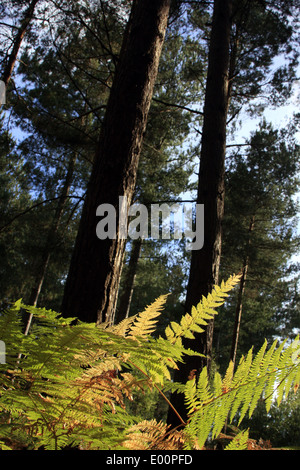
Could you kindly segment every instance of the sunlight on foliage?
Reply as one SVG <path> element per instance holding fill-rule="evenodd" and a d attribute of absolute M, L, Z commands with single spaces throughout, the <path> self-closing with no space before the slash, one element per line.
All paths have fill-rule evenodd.
<path fill-rule="evenodd" d="M 229 292 L 239 281 L 239 276 L 232 276 L 227 282 L 223 282 L 177 323 L 173 322 L 165 329 L 165 338 L 152 336 L 168 296 L 162 296 L 138 315 L 112 327 L 76 322 L 72 318 L 66 319 L 53 311 L 25 306 L 20 300 L 0 315 L 1 340 L 6 344 L 6 364 L 0 364 L 1 383 L 0 396 L 0 448 L 61 449 L 70 446 L 82 449 L 134 449 L 138 450 L 161 449 L 167 450 L 190 449 L 203 449 L 209 439 L 215 439 L 220 435 L 225 425 L 237 417 L 240 425 L 246 414 L 251 415 L 262 396 L 268 410 L 276 397 L 278 404 L 293 390 L 298 388 L 300 380 L 299 359 L 294 355 L 300 339 L 278 345 L 275 341 L 268 350 L 266 342 L 255 356 L 251 350 L 240 361 L 235 371 L 231 362 L 224 377 L 217 372 L 211 381 L 205 367 L 198 377 L 194 377 L 185 384 L 172 383 L 172 370 L 178 368 L 186 355 L 197 354 L 184 348 L 181 338 L 192 338 L 194 332 L 199 332 L 217 312 L 215 308 L 223 304 Z M 133 400 L 134 392 L 138 390 L 145 393 L 154 387 L 168 403 L 167 392 L 171 389 L 184 393 L 188 416 L 187 422 L 179 429 L 172 429 L 161 421 L 142 419 L 127 412 L 127 403 Z M 34 315 L 34 321 L 31 333 L 26 336 L 22 334 L 22 309 Z M 247 449 L 248 433 L 244 431 L 231 440 L 228 449 Z"/>

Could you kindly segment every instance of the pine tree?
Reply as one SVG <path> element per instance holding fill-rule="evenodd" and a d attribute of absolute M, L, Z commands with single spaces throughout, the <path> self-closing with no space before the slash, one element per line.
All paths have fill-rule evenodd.
<path fill-rule="evenodd" d="M 1 115 L 0 128 L 0 177 L 1 181 L 0 188 L 0 211 L 1 215 L 0 230 L 0 245 L 1 257 L 0 282 L 1 289 L 0 294 L 1 302 L 5 304 L 13 299 L 18 297 L 26 292 L 26 288 L 28 271 L 28 257 L 27 242 L 30 235 L 29 214 L 24 215 L 23 222 L 16 231 L 15 227 L 18 215 L 22 212 L 24 207 L 29 206 L 33 203 L 28 182 L 28 176 L 24 159 L 20 158 L 17 149 L 17 142 L 6 128 L 4 115 Z"/>
<path fill-rule="evenodd" d="M 112 322 L 115 308 L 124 252 L 125 240 L 118 237 L 119 222 L 116 226 L 116 238 L 99 240 L 96 235 L 96 210 L 98 206 L 105 203 L 118 208 L 119 196 L 125 196 L 130 207 L 135 186 L 139 157 L 154 85 L 168 17 L 170 1 L 163 1 L 147 2 L 134 2 L 131 15 L 125 35 L 108 103 L 90 180 L 80 225 L 65 289 L 62 305 L 63 315 L 75 315 L 88 321 Z"/>
<path fill-rule="evenodd" d="M 292 306 L 297 294 L 297 267 L 292 264 L 291 257 L 298 252 L 299 240 L 295 233 L 297 206 L 294 200 L 298 185 L 297 174 L 299 166 L 299 146 L 295 138 L 296 127 L 292 124 L 279 131 L 264 121 L 248 140 L 248 147 L 240 147 L 230 156 L 226 175 L 226 203 L 227 211 L 224 218 L 224 247 L 221 268 L 222 275 L 231 270 L 243 272 L 239 294 L 233 297 L 224 316 L 217 318 L 215 345 L 217 358 L 222 354 L 218 362 L 228 359 L 237 350 L 239 358 L 247 348 L 250 342 L 257 346 L 265 337 L 271 340 L 276 336 L 293 334 L 293 326 L 298 311 Z M 238 319 L 240 326 L 239 342 L 235 324 Z"/>
<path fill-rule="evenodd" d="M 3 70 L 1 79 L 2 79 L 4 83 L 6 88 L 7 88 L 12 75 L 15 64 L 16 63 L 23 39 L 29 26 L 33 19 L 35 11 L 37 5 L 40 0 L 31 0 L 28 6 L 24 12 L 13 38 L 11 51 L 6 51 L 6 55 L 3 60 Z"/>
<path fill-rule="evenodd" d="M 205 239 L 203 249 L 192 252 L 190 274 L 185 308 L 187 312 L 211 289 L 213 284 L 218 282 L 218 276 L 221 257 L 221 227 L 224 209 L 225 185 L 225 162 L 226 140 L 230 120 L 235 119 L 245 103 L 251 107 L 251 100 L 258 98 L 264 89 L 262 77 L 270 70 L 273 57 L 283 51 L 291 52 L 286 45 L 287 38 L 294 37 L 291 27 L 286 25 L 286 19 L 291 15 L 290 11 L 279 7 L 276 11 L 263 2 L 247 2 L 243 3 L 215 1 L 210 44 L 203 126 L 201 138 L 201 150 L 200 167 L 197 202 L 205 205 Z M 284 72 L 277 70 L 267 83 L 268 93 L 276 95 L 280 88 L 276 75 L 286 76 L 290 79 L 294 77 L 295 66 L 297 57 L 292 53 L 289 69 Z M 199 343 L 199 349 L 206 357 L 208 367 L 212 358 L 213 320 Z M 203 367 L 200 362 L 189 359 L 176 375 L 178 380 L 185 380 L 191 370 Z M 291 92 L 291 80 L 286 87 L 280 87 L 286 98 Z M 252 62 L 256 65 L 250 82 Z M 170 423 L 174 416 L 171 412 L 169 417 Z M 259 22 L 263 27 L 257 32 Z M 267 21 L 272 30 L 266 29 Z M 249 89 L 245 94 L 246 83 Z M 263 102 L 259 101 L 261 107 Z"/>
<path fill-rule="evenodd" d="M 79 19 L 86 23 L 75 5 L 70 3 L 71 12 L 65 12 L 63 7 L 59 13 L 65 19 L 66 15 L 74 17 L 74 23 L 63 22 L 67 27 L 58 22 L 55 26 L 58 35 L 57 42 L 52 42 L 51 31 L 42 31 L 38 41 L 36 37 L 26 37 L 25 49 L 16 72 L 25 78 L 18 87 L 18 95 L 9 99 L 16 122 L 26 133 L 17 151 L 24 158 L 28 176 L 28 182 L 36 199 L 31 204 L 38 220 L 32 224 L 41 231 L 41 241 L 35 236 L 36 242 L 34 262 L 30 263 L 31 267 L 30 278 L 32 285 L 24 297 L 28 303 L 36 303 L 43 284 L 46 295 L 41 298 L 51 307 L 59 308 L 62 284 L 59 280 L 66 276 L 70 253 L 70 243 L 74 242 L 77 216 L 80 205 L 80 199 L 84 194 L 90 170 L 92 155 L 95 145 L 95 135 L 99 132 L 105 104 L 97 107 L 100 98 L 106 103 L 108 86 L 106 82 L 108 70 L 104 64 L 109 62 L 114 52 L 106 50 L 104 42 L 99 39 L 97 54 L 99 62 L 93 57 L 92 44 L 96 50 L 94 38 L 89 30 L 89 26 L 95 22 L 97 13 L 91 5 L 90 12 L 84 12 L 90 24 L 80 24 Z M 111 24 L 106 23 L 107 28 L 114 28 L 116 41 L 119 25 L 110 18 Z M 55 252 L 60 253 L 61 265 L 50 256 Z M 23 223 L 22 209 L 16 223 Z M 82 35 L 79 48 L 75 39 Z M 94 34 L 104 34 L 100 27 Z M 43 218 L 48 207 L 48 221 Z M 52 291 L 46 279 L 54 284 Z M 52 271 L 56 268 L 57 279 Z M 61 249 L 66 248 L 62 257 Z M 116 47 L 112 41 L 110 47 Z M 91 80 L 92 69 L 94 74 Z"/>
<path fill-rule="evenodd" d="M 206 90 L 204 109 L 203 125 L 197 203 L 204 204 L 205 210 L 204 224 L 205 232 L 204 247 L 200 250 L 196 250 L 192 253 L 190 273 L 185 308 L 187 312 L 191 311 L 192 306 L 197 304 L 202 295 L 207 295 L 211 290 L 214 284 L 218 284 L 218 276 L 221 251 L 221 224 L 224 208 L 224 172 L 226 141 L 226 130 L 228 106 L 228 80 L 232 2 L 215 0 L 212 24 L 209 53 Z M 185 382 L 192 369 L 199 370 L 199 358 L 190 358 L 175 375 L 177 381 Z M 212 323 L 207 326 L 205 337 L 201 339 L 202 344 L 199 348 L 205 356 L 209 355 L 212 341 Z M 180 414 L 184 411 L 182 397 L 174 395 L 175 405 Z M 168 418 L 169 423 L 175 425 L 177 420 L 171 409 Z"/>

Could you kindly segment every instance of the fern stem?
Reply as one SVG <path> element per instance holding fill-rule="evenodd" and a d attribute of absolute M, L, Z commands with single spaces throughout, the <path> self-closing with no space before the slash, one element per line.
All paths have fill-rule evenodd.
<path fill-rule="evenodd" d="M 186 426 L 187 423 L 185 422 L 176 409 L 170 401 L 159 387 L 153 381 L 152 383 L 153 385 L 159 393 L 167 403 L 170 408 L 171 406 L 171 408 L 177 416 L 180 421 L 182 426 Z M 127 360 L 128 364 L 129 363 L 143 374 L 147 379 L 151 381 L 151 377 L 149 377 L 146 373 L 130 360 Z"/>
<path fill-rule="evenodd" d="M 264 401 L 267 401 L 272 395 L 273 394 L 274 396 L 275 391 L 278 390 L 281 385 L 286 379 L 290 374 L 290 370 L 288 370 L 288 372 L 286 374 L 279 383 L 278 383 L 274 389 L 273 393 L 270 393 L 266 398 L 265 396 Z M 298 364 L 296 364 L 292 366 L 287 366 L 282 368 L 278 368 L 278 371 L 283 371 L 285 369 L 290 369 L 292 370 L 298 366 Z"/>

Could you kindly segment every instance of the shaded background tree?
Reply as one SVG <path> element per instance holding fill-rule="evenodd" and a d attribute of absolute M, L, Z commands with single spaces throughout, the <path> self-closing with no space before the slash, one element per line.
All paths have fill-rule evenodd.
<path fill-rule="evenodd" d="M 292 255 L 299 253 L 299 237 L 295 232 L 297 221 L 297 205 L 296 201 L 299 173 L 299 145 L 297 141 L 297 126 L 293 121 L 285 129 L 277 130 L 264 120 L 259 127 L 250 137 L 246 147 L 239 147 L 229 156 L 226 174 L 226 210 L 224 220 L 224 246 L 221 266 L 223 278 L 231 272 L 238 272 L 244 269 L 246 259 L 248 272 L 244 285 L 243 296 L 233 295 L 226 307 L 226 313 L 222 311 L 216 319 L 215 353 L 218 364 L 233 358 L 230 349 L 237 339 L 238 360 L 252 345 L 259 347 L 266 337 L 271 340 L 284 335 L 299 323 L 299 313 L 294 302 L 298 298 L 297 279 L 299 275 L 298 267 L 292 262 Z M 234 340 L 235 311 L 241 312 L 241 324 L 239 337 Z M 252 222 L 252 228 L 249 232 L 249 226 Z"/>

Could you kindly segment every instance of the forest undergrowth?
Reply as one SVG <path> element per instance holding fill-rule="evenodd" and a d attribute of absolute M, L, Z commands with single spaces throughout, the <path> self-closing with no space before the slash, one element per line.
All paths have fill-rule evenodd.
<path fill-rule="evenodd" d="M 251 350 L 240 361 L 236 368 L 230 363 L 223 378 L 217 370 L 210 377 L 205 367 L 198 376 L 192 374 L 186 384 L 176 383 L 172 380 L 172 373 L 186 357 L 198 353 L 184 347 L 184 338 L 194 338 L 194 333 L 201 333 L 207 324 L 217 313 L 217 308 L 224 304 L 229 293 L 239 282 L 240 276 L 233 276 L 223 282 L 178 322 L 172 321 L 166 328 L 163 335 L 156 334 L 157 324 L 167 299 L 167 295 L 161 296 L 142 312 L 113 326 L 84 323 L 74 318 L 63 318 L 54 311 L 23 305 L 21 299 L 0 315 L 1 344 L 5 344 L 5 363 L 1 364 L 0 419 L 1 449 L 62 450 L 67 448 L 105 450 L 199 450 L 223 447 L 228 450 L 270 448 L 271 443 L 249 439 L 249 429 L 243 429 L 243 418 L 251 415 L 262 398 L 268 411 L 275 400 L 279 406 L 292 390 L 296 392 L 300 383 L 299 339 L 272 344 L 268 347 L 266 342 L 256 354 Z M 156 393 L 167 407 L 172 407 L 168 397 L 175 391 L 184 394 L 188 418 L 185 422 L 179 415 L 181 425 L 171 429 L 164 420 L 154 417 L 147 419 L 134 412 L 134 400 L 143 394 L 146 403 L 148 393 Z M 22 329 L 22 314 L 26 311 L 34 316 L 30 334 L 24 335 Z"/>

